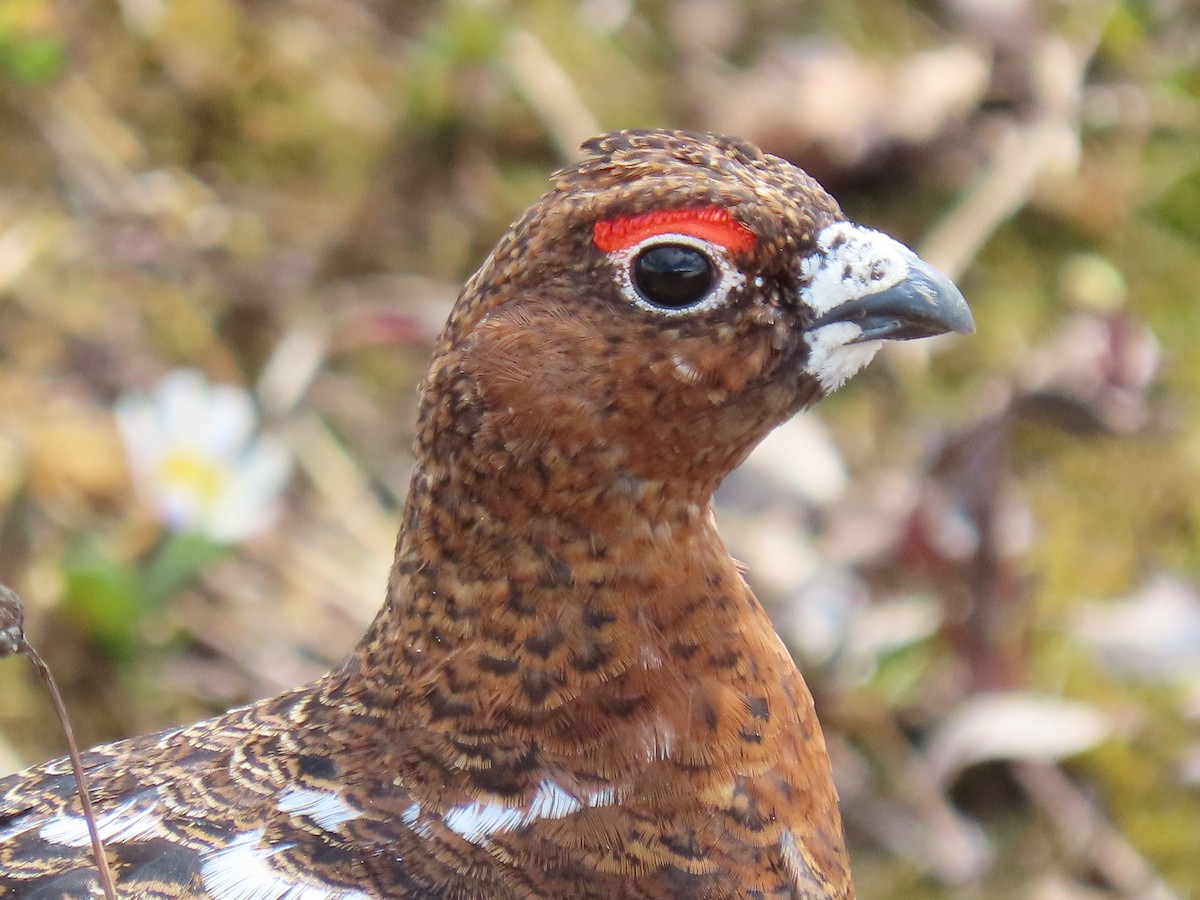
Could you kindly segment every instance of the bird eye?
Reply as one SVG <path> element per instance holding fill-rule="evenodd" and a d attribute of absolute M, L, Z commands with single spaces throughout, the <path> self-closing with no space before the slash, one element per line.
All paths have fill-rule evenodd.
<path fill-rule="evenodd" d="M 632 266 L 633 282 L 642 298 L 655 306 L 670 309 L 681 309 L 694 305 L 706 297 L 716 281 L 715 265 L 705 253 L 694 247 L 681 244 L 660 244 L 645 249 L 634 260 Z"/>

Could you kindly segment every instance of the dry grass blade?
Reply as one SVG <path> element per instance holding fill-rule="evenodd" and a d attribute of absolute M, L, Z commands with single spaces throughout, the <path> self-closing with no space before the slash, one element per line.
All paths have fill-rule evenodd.
<path fill-rule="evenodd" d="M 1026 762 L 1015 765 L 1012 770 L 1019 784 L 1055 825 L 1071 851 L 1084 857 L 1098 874 L 1123 896 L 1132 900 L 1180 900 L 1180 895 L 1158 877 L 1149 863 L 1127 839 L 1107 822 L 1091 800 L 1071 782 L 1056 765 Z"/>
<path fill-rule="evenodd" d="M 86 779 L 79 752 L 64 701 L 49 668 L 24 635 L 24 609 L 19 596 L 7 586 L 0 585 L 0 657 L 21 653 L 28 658 L 46 686 L 67 740 L 69 754 L 97 867 L 99 879 L 106 900 L 118 900 L 102 841 L 98 831 Z"/>

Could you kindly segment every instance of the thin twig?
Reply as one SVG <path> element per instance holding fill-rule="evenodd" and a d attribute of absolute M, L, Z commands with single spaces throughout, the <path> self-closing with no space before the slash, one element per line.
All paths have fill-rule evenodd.
<path fill-rule="evenodd" d="M 1016 764 L 1011 768 L 1017 780 L 1029 796 L 1054 824 L 1071 852 L 1084 855 L 1092 867 L 1113 887 L 1132 900 L 1180 900 L 1180 895 L 1172 890 L 1155 872 L 1150 864 L 1116 828 L 1106 821 L 1090 800 L 1055 765 L 1025 762 Z"/>
<path fill-rule="evenodd" d="M 113 878 L 99 832 L 79 751 L 64 701 L 48 666 L 25 637 L 23 628 L 24 620 L 23 605 L 18 595 L 6 586 L 0 584 L 0 656 L 19 653 L 27 657 L 46 686 L 67 741 L 69 755 L 98 872 L 99 880 L 106 900 L 117 900 Z"/>
<path fill-rule="evenodd" d="M 552 136 L 560 154 L 566 160 L 577 159 L 581 142 L 599 131 L 597 122 L 570 77 L 545 47 L 531 32 L 515 28 L 505 43 L 502 61 L 514 85 L 522 94 Z"/>

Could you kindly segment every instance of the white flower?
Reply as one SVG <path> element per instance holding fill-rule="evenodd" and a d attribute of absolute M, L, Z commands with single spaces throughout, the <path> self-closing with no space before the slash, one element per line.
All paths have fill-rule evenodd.
<path fill-rule="evenodd" d="M 129 460 L 134 485 L 170 530 L 202 533 L 218 543 L 235 543 L 269 528 L 281 510 L 280 497 L 291 475 L 291 455 L 278 439 L 256 432 L 258 424 L 254 406 L 247 392 L 235 386 L 210 384 L 201 373 L 190 369 L 172 371 L 164 377 L 151 396 L 129 392 L 117 400 L 115 415 Z"/>

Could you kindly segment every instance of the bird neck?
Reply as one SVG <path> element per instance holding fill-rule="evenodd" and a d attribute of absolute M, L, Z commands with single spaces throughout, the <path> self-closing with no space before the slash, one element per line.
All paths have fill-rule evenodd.
<path fill-rule="evenodd" d="M 387 602 L 359 650 L 373 669 L 387 669 L 411 685 L 446 667 L 448 657 L 476 659 L 484 669 L 574 669 L 571 693 L 603 681 L 662 651 L 655 647 L 690 616 L 711 615 L 710 605 L 749 593 L 714 527 L 710 505 L 660 482 L 644 479 L 590 460 L 559 467 L 532 464 L 480 467 L 478 457 L 467 459 L 460 446 L 455 457 L 438 454 L 418 466 L 413 477 L 388 588 Z"/>
<path fill-rule="evenodd" d="M 667 755 L 715 761 L 731 756 L 716 770 L 731 771 L 744 748 L 738 735 L 761 726 L 753 717 L 770 696 L 789 696 L 789 711 L 771 726 L 811 713 L 811 702 L 793 664 L 715 531 L 710 508 L 671 497 L 666 489 L 616 472 L 602 478 L 594 468 L 588 491 L 552 502 L 562 485 L 554 472 L 509 471 L 486 482 L 440 463 L 419 468 L 413 479 L 385 604 L 360 646 L 341 668 L 339 693 L 385 698 L 397 747 L 419 740 L 432 758 L 443 760 L 438 779 L 466 778 L 456 761 L 470 745 L 479 771 L 466 791 L 506 791 L 531 774 L 519 770 L 530 752 L 557 771 L 615 783 Z"/>
<path fill-rule="evenodd" d="M 385 715 L 395 748 L 422 747 L 440 782 L 457 784 L 465 797 L 518 793 L 538 777 L 530 761 L 571 781 L 616 785 L 649 778 L 655 764 L 708 762 L 716 779 L 800 754 L 801 736 L 815 732 L 811 701 L 790 657 L 715 530 L 710 493 L 740 451 L 717 431 L 704 443 L 716 452 L 691 460 L 677 447 L 679 465 L 666 465 L 671 447 L 656 443 L 657 455 L 633 450 L 629 441 L 656 437 L 606 427 L 591 397 L 581 410 L 564 392 L 548 392 L 537 413 L 514 420 L 512 410 L 531 408 L 485 395 L 466 364 L 434 361 L 419 414 L 417 457 L 384 607 L 359 646 L 324 688 L 337 695 L 367 697 Z"/>
<path fill-rule="evenodd" d="M 711 495 L 733 451 L 692 461 L 681 455 L 670 465 L 669 435 L 654 435 L 603 410 L 602 398 L 588 395 L 590 381 L 573 382 L 569 365 L 537 389 L 537 398 L 520 393 L 534 389 L 503 341 L 489 353 L 465 340 L 437 354 L 423 385 L 414 469 L 385 606 L 358 651 L 366 670 L 393 672 L 408 689 L 470 660 L 485 673 L 510 673 L 528 688 L 529 696 L 512 700 L 544 709 L 633 667 L 685 619 L 716 606 L 734 617 L 730 597 L 757 607 L 715 530 L 710 509 Z M 489 703 L 500 703 L 510 686 L 491 684 Z M 478 326 L 476 342 L 498 337 Z"/>

